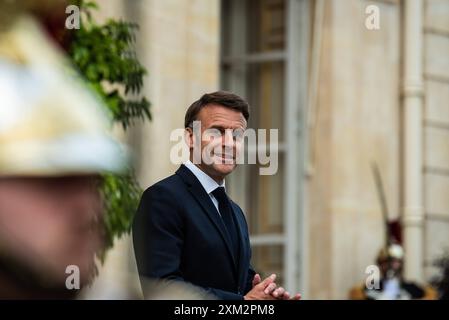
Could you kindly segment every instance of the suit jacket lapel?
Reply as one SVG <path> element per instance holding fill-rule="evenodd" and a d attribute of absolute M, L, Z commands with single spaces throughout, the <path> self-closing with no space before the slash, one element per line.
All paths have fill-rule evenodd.
<path fill-rule="evenodd" d="M 209 196 L 204 189 L 201 184 L 192 172 L 186 167 L 183 165 L 175 172 L 185 181 L 188 186 L 189 190 L 194 197 L 201 206 L 218 231 L 226 245 L 227 250 L 232 260 L 235 267 L 237 267 L 236 260 L 232 252 L 231 242 L 228 235 L 225 231 L 225 226 L 216 209 L 212 201 Z"/>
<path fill-rule="evenodd" d="M 239 254 L 238 272 L 239 278 L 239 286 L 244 288 L 245 282 L 244 276 L 245 278 L 247 271 L 244 269 L 245 263 L 244 265 L 245 258 L 248 254 L 248 249 L 245 242 L 246 226 L 246 222 L 241 219 L 241 215 L 238 213 L 239 208 L 231 201 L 233 212 L 234 210 L 234 218 L 237 224 L 238 233 L 239 237 L 239 243 L 240 247 Z"/>

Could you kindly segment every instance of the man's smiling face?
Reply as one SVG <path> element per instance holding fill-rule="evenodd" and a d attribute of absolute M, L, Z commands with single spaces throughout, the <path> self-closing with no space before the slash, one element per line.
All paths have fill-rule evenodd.
<path fill-rule="evenodd" d="M 199 112 L 197 120 L 201 122 L 201 153 L 202 155 L 201 162 L 198 166 L 206 173 L 216 181 L 220 182 L 230 173 L 236 168 L 236 157 L 243 143 L 242 138 L 244 130 L 246 129 L 247 123 L 242 113 L 220 105 L 215 104 L 211 104 L 206 106 Z M 195 138 L 191 132 L 191 137 Z"/>

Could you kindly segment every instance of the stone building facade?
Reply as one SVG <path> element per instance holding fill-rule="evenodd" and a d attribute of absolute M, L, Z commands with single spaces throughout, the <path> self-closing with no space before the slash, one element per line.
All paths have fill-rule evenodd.
<path fill-rule="evenodd" d="M 275 176 L 259 176 L 251 166 L 244 166 L 227 181 L 231 195 L 247 212 L 252 237 L 254 266 L 264 273 L 277 272 L 288 291 L 301 291 L 306 299 L 345 299 L 350 287 L 365 280 L 365 268 L 373 262 L 384 241 L 384 225 L 371 165 L 377 163 L 382 177 L 391 220 L 401 218 L 406 254 L 406 277 L 423 283 L 436 273 L 431 263 L 449 244 L 449 1 L 445 0 L 244 0 L 115 0 L 101 3 L 100 16 L 120 16 L 139 23 L 138 52 L 149 72 L 144 91 L 152 103 L 153 122 L 143 125 L 137 124 L 125 137 L 134 152 L 136 168 L 141 185 L 145 188 L 175 171 L 178 165 L 170 162 L 171 131 L 182 127 L 185 109 L 203 93 L 221 88 L 239 93 L 248 99 L 252 107 L 252 128 L 279 128 L 279 170 Z M 118 279 L 135 283 L 135 268 L 129 238 L 124 238 L 113 250 L 90 294 L 94 297 Z M 378 9 L 379 28 L 369 29 L 366 24 L 372 12 L 366 8 L 373 5 Z"/>

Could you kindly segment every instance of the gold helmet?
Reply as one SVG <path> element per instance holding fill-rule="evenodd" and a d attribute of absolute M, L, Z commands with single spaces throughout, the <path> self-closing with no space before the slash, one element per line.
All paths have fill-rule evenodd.
<path fill-rule="evenodd" d="M 90 173 L 121 170 L 126 162 L 126 152 L 110 133 L 110 123 L 102 103 L 77 77 L 62 54 L 41 29 L 39 24 L 29 17 L 25 16 L 16 21 L 15 25 L 0 36 L 0 176 L 11 175 L 44 176 L 77 173 Z"/>
<path fill-rule="evenodd" d="M 403 260 L 404 256 L 404 251 L 401 245 L 397 244 L 393 243 L 395 244 L 391 244 L 387 247 L 388 248 L 384 247 L 379 251 L 377 258 L 377 260 L 379 264 L 388 260 L 391 259 Z"/>

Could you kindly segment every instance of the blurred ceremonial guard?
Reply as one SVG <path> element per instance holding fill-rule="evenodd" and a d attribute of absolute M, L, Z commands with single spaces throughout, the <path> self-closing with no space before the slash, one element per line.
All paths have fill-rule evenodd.
<path fill-rule="evenodd" d="M 75 297 L 79 291 L 95 274 L 95 255 L 103 247 L 103 207 L 99 188 L 100 174 L 104 172 L 117 172 L 123 169 L 126 159 L 125 152 L 109 133 L 110 125 L 102 104 L 74 75 L 64 57 L 33 17 L 3 10 L 13 2 L 0 0 L 2 17 L 10 13 L 9 19 L 0 21 L 0 227 L 0 298 L 14 299 L 69 298 Z"/>

